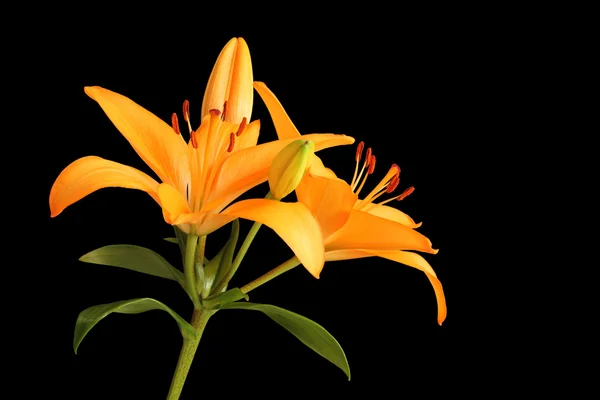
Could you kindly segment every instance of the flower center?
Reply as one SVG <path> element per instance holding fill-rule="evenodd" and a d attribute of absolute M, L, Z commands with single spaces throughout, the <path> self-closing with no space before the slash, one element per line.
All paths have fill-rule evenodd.
<path fill-rule="evenodd" d="M 398 186 L 400 182 L 400 166 L 393 164 L 387 174 L 365 198 L 357 201 L 354 208 L 365 211 L 375 206 L 374 201 L 384 194 L 393 192 Z M 372 153 L 372 148 L 367 148 L 366 155 L 359 173 L 359 167 L 365 143 L 361 141 L 358 145 L 355 158 L 356 163 L 354 175 L 350 185 L 353 192 L 359 195 L 367 180 L 368 176 L 374 173 L 376 162 L 376 158 Z M 414 191 L 414 187 L 411 186 L 399 195 L 386 200 L 377 205 L 383 205 L 391 201 L 396 200 L 401 201 Z"/>

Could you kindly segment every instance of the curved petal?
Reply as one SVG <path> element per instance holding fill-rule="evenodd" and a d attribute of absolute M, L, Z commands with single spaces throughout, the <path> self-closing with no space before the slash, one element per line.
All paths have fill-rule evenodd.
<path fill-rule="evenodd" d="M 272 119 L 274 125 L 279 139 L 286 139 L 297 138 L 301 135 L 287 114 L 285 110 L 279 101 L 270 89 L 262 82 L 254 81 L 254 87 L 259 94 L 266 106 Z"/>
<path fill-rule="evenodd" d="M 59 215 L 65 208 L 86 196 L 99 189 L 109 187 L 119 187 L 142 190 L 148 193 L 158 202 L 157 189 L 159 184 L 153 178 L 134 168 L 95 156 L 87 156 L 79 159 L 71 163 L 59 174 L 50 191 L 49 202 L 52 217 Z"/>
<path fill-rule="evenodd" d="M 180 215 L 189 213 L 190 210 L 186 200 L 180 192 L 171 185 L 163 183 L 159 185 L 157 191 L 160 203 L 163 209 L 166 222 L 172 225 Z"/>
<path fill-rule="evenodd" d="M 328 238 L 325 244 L 327 251 L 333 250 L 352 249 L 395 250 L 414 250 L 423 252 L 436 254 L 437 250 L 433 249 L 431 243 L 427 237 L 409 227 L 362 211 L 352 210 L 349 218 L 347 222 L 343 227 Z"/>
<path fill-rule="evenodd" d="M 423 271 L 429 280 L 434 290 L 436 297 L 438 311 L 437 320 L 438 324 L 442 325 L 447 315 L 447 309 L 444 291 L 441 283 L 437 277 L 433 269 L 425 259 L 419 255 L 411 252 L 388 250 L 337 250 L 335 251 L 327 252 L 325 256 L 326 261 L 333 261 L 344 260 L 377 256 L 393 261 L 398 262 Z"/>
<path fill-rule="evenodd" d="M 253 100 L 253 90 L 252 86 L 253 76 L 250 53 L 246 42 L 241 38 L 232 38 L 224 47 L 219 55 L 211 73 L 205 92 L 202 105 L 202 119 L 208 114 L 210 109 L 219 109 L 222 113 L 224 104 L 227 100 L 227 107 L 225 111 L 225 121 L 239 124 L 245 116 L 249 122 L 251 115 Z"/>
<path fill-rule="evenodd" d="M 347 222 L 357 198 L 347 183 L 339 179 L 331 179 L 313 175 L 310 173 L 305 175 L 301 182 L 296 189 L 298 201 L 306 205 L 317 219 L 320 225 L 325 239 L 342 227 Z"/>
<path fill-rule="evenodd" d="M 423 223 L 416 223 L 410 216 L 403 212 L 390 206 L 373 204 L 373 205 L 365 211 L 370 214 L 374 215 L 402 224 L 411 228 L 416 228 L 420 227 Z"/>
<path fill-rule="evenodd" d="M 224 207 L 243 193 L 257 185 L 266 181 L 271 163 L 275 156 L 287 145 L 297 139 L 287 139 L 274 141 L 247 148 L 234 153 L 224 161 L 216 175 L 208 202 L 219 201 Z M 302 139 L 311 140 L 315 143 L 315 151 L 335 146 L 353 144 L 354 138 L 345 135 L 329 134 L 311 134 L 302 136 Z"/>
<path fill-rule="evenodd" d="M 309 171 L 310 174 L 314 176 L 319 176 L 332 179 L 339 179 L 333 170 L 329 168 L 325 167 L 322 161 L 316 154 L 313 158 L 313 161 Z"/>
<path fill-rule="evenodd" d="M 308 208 L 300 203 L 284 203 L 272 200 L 260 199 L 251 199 L 237 202 L 221 213 L 255 221 L 267 225 L 272 229 L 285 241 L 308 271 L 318 279 L 324 263 L 324 250 L 322 237 L 318 222 L 314 218 Z"/>
<path fill-rule="evenodd" d="M 170 184 L 183 192 L 189 180 L 189 165 L 186 144 L 181 135 L 177 135 L 169 125 L 153 114 L 126 97 L 98 86 L 85 87 L 85 93 L 98 103 L 112 122 L 129 142 L 136 152 L 142 159 L 158 176 L 162 182 Z"/>

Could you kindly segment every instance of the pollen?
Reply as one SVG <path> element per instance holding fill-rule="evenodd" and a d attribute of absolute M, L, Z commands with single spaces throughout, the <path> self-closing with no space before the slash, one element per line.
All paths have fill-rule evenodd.
<path fill-rule="evenodd" d="M 228 144 L 227 152 L 231 153 L 233 150 L 235 143 L 235 139 L 236 135 L 232 132 L 230 134 L 229 146 Z"/>
<path fill-rule="evenodd" d="M 412 186 L 403 191 L 397 198 L 398 201 L 400 201 L 404 199 L 414 192 L 415 188 Z"/>
<path fill-rule="evenodd" d="M 190 135 L 190 139 L 192 143 L 193 148 L 196 149 L 198 148 L 198 143 L 196 137 L 196 133 L 195 131 L 191 131 Z"/>
<path fill-rule="evenodd" d="M 355 159 L 357 163 L 360 161 L 364 148 L 364 143 L 362 140 L 358 145 L 356 150 L 356 154 Z"/>
<path fill-rule="evenodd" d="M 369 165 L 367 173 L 369 175 L 373 174 L 375 168 L 376 160 L 376 156 L 372 155 L 371 156 L 369 160 Z"/>
<path fill-rule="evenodd" d="M 243 132 L 247 124 L 247 118 L 245 117 L 243 117 L 242 121 L 240 124 L 236 133 L 236 136 L 240 136 Z"/>
<path fill-rule="evenodd" d="M 173 113 L 172 116 L 172 127 L 174 131 L 177 135 L 181 135 L 180 129 L 179 126 L 178 118 L 176 113 Z"/>

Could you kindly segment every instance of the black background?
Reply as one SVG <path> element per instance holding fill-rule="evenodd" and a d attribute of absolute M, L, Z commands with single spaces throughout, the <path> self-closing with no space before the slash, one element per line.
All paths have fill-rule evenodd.
<path fill-rule="evenodd" d="M 317 12 L 292 24 L 293 9 L 276 18 L 224 4 L 192 16 L 189 9 L 158 9 L 160 15 L 123 16 L 118 8 L 76 10 L 76 18 L 61 18 L 38 37 L 42 56 L 38 58 L 42 83 L 36 87 L 36 103 L 45 121 L 36 145 L 44 161 L 39 209 L 46 207 L 43 228 L 44 269 L 38 271 L 47 303 L 34 306 L 48 333 L 36 346 L 50 353 L 37 364 L 47 392 L 59 394 L 59 398 L 165 399 L 182 341 L 176 325 L 166 313 L 152 312 L 135 315 L 111 315 L 96 326 L 84 340 L 77 356 L 72 351 L 72 333 L 78 313 L 89 306 L 137 297 L 154 297 L 189 319 L 192 304 L 176 283 L 132 272 L 78 262 L 79 256 L 103 245 L 125 243 L 149 247 L 179 266 L 178 247 L 161 239 L 173 235 L 158 206 L 143 192 L 121 189 L 103 189 L 70 206 L 58 218 L 50 219 L 46 200 L 55 177 L 74 159 L 92 154 L 150 172 L 94 101 L 84 95 L 83 86 L 98 85 L 125 95 L 166 121 L 188 98 L 194 125 L 198 123 L 204 88 L 219 51 L 232 36 L 243 36 L 251 50 L 255 80 L 263 81 L 275 92 L 301 133 L 343 133 L 365 141 L 377 157 L 377 169 L 371 185 L 395 162 L 402 168 L 400 189 L 415 185 L 416 191 L 398 206 L 423 225 L 420 231 L 430 238 L 440 254 L 426 255 L 445 288 L 449 315 L 443 326 L 437 326 L 435 295 L 423 273 L 379 258 L 327 263 L 319 281 L 299 267 L 251 293 L 251 301 L 286 307 L 319 323 L 337 338 L 348 356 L 353 381 L 262 314 L 248 311 L 222 311 L 210 319 L 181 398 L 188 399 L 217 395 L 228 397 L 255 394 L 270 398 L 306 391 L 317 397 L 327 393 L 408 396 L 471 394 L 508 390 L 525 377 L 520 368 L 498 368 L 510 353 L 506 345 L 513 326 L 502 321 L 507 307 L 496 308 L 499 298 L 490 296 L 489 273 L 498 271 L 499 252 L 489 241 L 487 230 L 501 219 L 490 202 L 490 180 L 502 186 L 489 166 L 491 158 L 500 151 L 498 138 L 505 130 L 506 96 L 510 91 L 519 57 L 507 49 L 512 29 L 499 23 L 485 11 L 474 20 L 461 9 L 404 10 L 391 16 L 381 11 L 349 19 L 341 15 L 319 17 Z M 263 227 L 232 283 L 242 286 L 291 256 L 291 251 L 271 230 Z M 350 179 L 354 168 L 355 145 L 325 150 L 319 156 L 343 178 Z M 260 143 L 277 138 L 266 109 L 256 93 L 252 119 L 261 119 Z M 227 227 L 208 237 L 207 256 L 213 256 L 229 233 Z M 263 184 L 244 197 L 262 197 L 267 189 Z M 251 224 L 242 220 L 243 235 Z"/>

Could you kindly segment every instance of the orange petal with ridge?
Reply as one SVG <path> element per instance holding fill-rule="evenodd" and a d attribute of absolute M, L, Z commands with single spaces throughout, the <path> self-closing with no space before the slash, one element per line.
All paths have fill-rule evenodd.
<path fill-rule="evenodd" d="M 132 167 L 94 156 L 87 156 L 74 161 L 61 172 L 55 181 L 50 191 L 49 202 L 52 217 L 59 215 L 65 208 L 99 189 L 109 187 L 118 187 L 142 190 L 148 193 L 158 202 L 157 189 L 159 185 L 154 179 L 142 172 Z"/>

